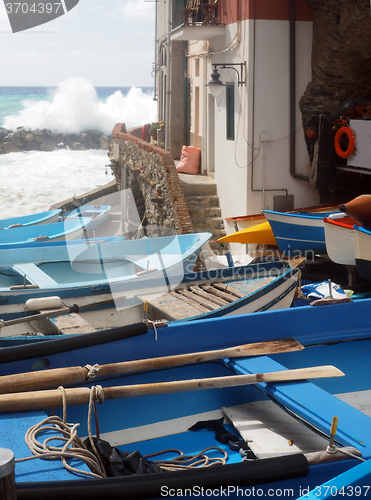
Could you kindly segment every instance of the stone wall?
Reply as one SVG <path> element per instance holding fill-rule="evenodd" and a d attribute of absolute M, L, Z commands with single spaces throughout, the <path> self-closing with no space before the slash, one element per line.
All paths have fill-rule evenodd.
<path fill-rule="evenodd" d="M 25 151 L 53 151 L 57 149 L 85 150 L 92 149 L 108 149 L 110 144 L 110 138 L 98 131 L 88 131 L 77 134 L 70 134 L 54 133 L 47 129 L 32 129 L 28 127 L 20 127 L 14 131 L 0 127 L 0 154 L 4 154 L 9 153 Z"/>
<path fill-rule="evenodd" d="M 111 162 L 111 167 L 121 190 L 122 183 L 121 176 L 122 167 L 126 168 L 126 187 L 132 189 L 140 218 L 148 236 L 152 236 L 168 234 L 175 230 L 177 234 L 194 233 L 190 216 L 175 166 L 174 160 L 169 152 L 145 141 L 126 132 L 125 124 L 117 124 L 113 129 L 111 146 L 109 154 Z"/>
<path fill-rule="evenodd" d="M 300 108 L 302 112 L 304 126 L 311 123 L 311 117 L 322 114 L 333 116 L 345 101 L 353 99 L 371 101 L 371 27 L 370 0 L 307 0 L 313 11 L 312 79 L 300 101 Z"/>

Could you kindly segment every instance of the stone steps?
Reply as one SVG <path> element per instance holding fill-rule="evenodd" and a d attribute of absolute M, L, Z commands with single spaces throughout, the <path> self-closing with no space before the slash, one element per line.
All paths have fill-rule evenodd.
<path fill-rule="evenodd" d="M 190 215 L 192 219 L 202 219 L 206 217 L 212 217 L 221 218 L 221 211 L 220 207 L 194 207 L 188 206 L 188 208 Z"/>
<path fill-rule="evenodd" d="M 195 209 L 206 208 L 219 208 L 219 197 L 216 195 L 196 195 L 198 196 L 192 195 L 185 195 L 186 202 L 189 210 Z"/>
<path fill-rule="evenodd" d="M 217 186 L 215 180 L 211 177 L 196 175 L 179 174 L 179 177 L 193 226 L 194 232 L 212 232 L 210 244 L 211 249 L 218 255 L 224 254 L 226 250 L 228 250 L 227 246 L 217 242 L 216 240 L 226 235 L 224 220 L 221 215 L 221 211 L 219 203 L 219 198 L 217 194 Z"/>

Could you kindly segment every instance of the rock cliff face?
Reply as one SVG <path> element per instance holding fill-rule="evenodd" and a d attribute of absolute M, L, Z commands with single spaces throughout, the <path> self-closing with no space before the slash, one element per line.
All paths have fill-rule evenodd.
<path fill-rule="evenodd" d="M 109 148 L 111 138 L 104 135 L 98 131 L 89 131 L 78 134 L 54 134 L 49 130 L 45 129 L 41 130 L 37 129 L 33 130 L 27 127 L 19 127 L 16 131 L 0 128 L 0 154 L 15 152 L 36 150 L 41 151 L 53 151 L 57 149 L 63 149 L 68 148 L 74 150 L 105 149 Z"/>
<path fill-rule="evenodd" d="M 371 101 L 371 25 L 370 0 L 307 0 L 313 11 L 312 79 L 300 101 L 300 108 L 302 112 L 304 126 L 310 122 L 312 116 L 322 114 L 333 116 L 345 101 L 352 99 Z"/>

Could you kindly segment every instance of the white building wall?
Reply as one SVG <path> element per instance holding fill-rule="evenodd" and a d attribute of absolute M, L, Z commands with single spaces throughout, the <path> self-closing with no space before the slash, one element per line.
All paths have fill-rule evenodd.
<path fill-rule="evenodd" d="M 289 113 L 290 109 L 289 81 L 289 21 L 256 20 L 255 43 L 255 56 L 253 49 L 253 20 L 227 26 L 227 35 L 222 39 L 218 38 L 210 41 L 210 57 L 203 58 L 207 68 L 205 84 L 209 80 L 212 69 L 212 63 L 225 62 L 247 62 L 247 84 L 237 88 L 237 76 L 234 70 L 219 69 L 223 83 L 235 80 L 235 141 L 226 141 L 226 98 L 224 90 L 216 100 L 212 114 L 206 105 L 202 116 L 207 121 L 214 114 L 215 123 L 214 154 L 209 154 L 208 172 L 212 172 L 214 167 L 223 218 L 248 214 L 259 213 L 261 209 L 273 209 L 273 195 L 293 194 L 295 207 L 312 205 L 318 203 L 318 194 L 313 185 L 307 182 L 293 178 L 290 173 L 290 159 L 289 155 L 290 133 Z M 310 169 L 298 102 L 311 78 L 310 71 L 312 40 L 312 22 L 296 22 L 296 100 L 297 106 L 296 121 L 296 173 L 308 176 Z M 232 50 L 225 50 L 235 39 L 237 33 L 241 42 Z M 265 150 L 261 140 L 261 134 L 268 134 Z M 253 97 L 255 91 L 254 127 L 253 124 Z M 209 144 L 213 142 L 209 135 L 207 139 Z M 255 65 L 255 82 L 252 74 Z M 215 165 L 211 164 L 213 157 Z"/>

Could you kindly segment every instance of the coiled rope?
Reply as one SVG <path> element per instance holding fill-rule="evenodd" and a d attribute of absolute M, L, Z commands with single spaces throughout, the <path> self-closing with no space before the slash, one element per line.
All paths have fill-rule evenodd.
<path fill-rule="evenodd" d="M 209 467 L 215 465 L 225 465 L 229 456 L 226 451 L 219 447 L 209 447 L 194 455 L 184 455 L 182 451 L 177 449 L 168 449 L 143 456 L 146 459 L 166 453 L 174 452 L 179 454 L 179 456 L 169 460 L 154 461 L 163 471 L 174 471 L 185 470 L 193 468 Z M 208 457 L 205 453 L 209 451 L 216 451 L 221 453 L 223 457 Z"/>
<path fill-rule="evenodd" d="M 26 432 L 25 439 L 26 443 L 33 454 L 32 456 L 14 460 L 17 463 L 39 458 L 46 460 L 56 460 L 61 459 L 65 468 L 72 473 L 95 478 L 107 477 L 105 469 L 94 444 L 91 428 L 91 419 L 94 401 L 100 401 L 101 395 L 99 390 L 103 389 L 99 386 L 92 386 L 90 393 L 88 415 L 88 428 L 89 440 L 95 453 L 95 455 L 87 450 L 84 444 L 77 434 L 77 427 L 81 424 L 68 424 L 66 420 L 67 407 L 65 389 L 62 387 L 57 388 L 62 391 L 63 411 L 63 418 L 53 415 L 44 419 L 39 423 L 33 426 Z M 91 472 L 78 469 L 67 463 L 68 458 L 81 460 L 88 466 Z M 41 433 L 47 431 L 53 431 L 61 435 L 51 436 L 45 439 L 43 443 L 39 442 L 37 436 Z M 61 447 L 49 445 L 49 442 L 58 440 L 66 443 Z"/>
<path fill-rule="evenodd" d="M 99 425 L 97 415 L 96 402 L 104 403 L 104 392 L 102 386 L 91 386 L 89 401 L 87 422 L 88 432 L 88 437 L 94 453 L 89 451 L 77 434 L 77 427 L 81 424 L 67 424 L 67 406 L 65 389 L 61 386 L 57 388 L 62 392 L 62 399 L 63 417 L 51 415 L 28 429 L 25 436 L 25 441 L 34 456 L 17 459 L 14 461 L 18 463 L 40 458 L 46 460 L 61 460 L 64 466 L 69 472 L 95 478 L 104 478 L 108 475 L 94 443 L 91 426 L 93 409 L 96 417 L 97 438 L 99 435 Z M 182 451 L 175 449 L 164 450 L 144 456 L 145 459 L 171 452 L 176 452 L 179 456 L 169 460 L 154 461 L 164 471 L 186 470 L 192 468 L 209 467 L 215 465 L 225 465 L 228 458 L 227 452 L 219 447 L 209 447 L 194 455 L 185 455 Z M 66 459 L 78 459 L 85 463 L 91 472 L 75 468 L 68 463 Z M 48 431 L 52 431 L 59 434 L 48 437 L 42 443 L 38 441 L 38 434 Z M 210 457 L 205 454 L 209 451 L 216 451 L 222 454 L 222 457 Z M 61 441 L 65 444 L 60 447 L 51 445 L 49 441 L 57 441 Z"/>

